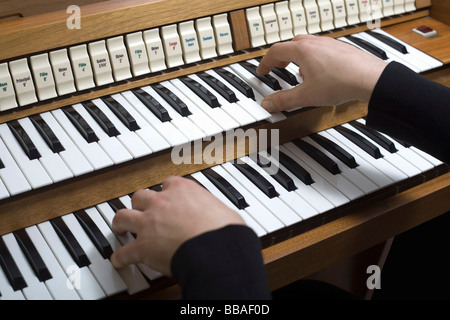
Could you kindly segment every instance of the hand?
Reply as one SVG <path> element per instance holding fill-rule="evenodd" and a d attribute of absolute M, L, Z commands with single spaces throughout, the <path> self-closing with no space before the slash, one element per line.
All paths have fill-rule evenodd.
<path fill-rule="evenodd" d="M 310 35 L 298 35 L 292 41 L 274 44 L 260 62 L 257 71 L 263 75 L 268 73 L 274 67 L 285 68 L 289 63 L 294 62 L 299 66 L 300 73 L 303 79 L 303 83 L 292 89 L 279 91 L 265 98 L 262 103 L 262 107 L 271 112 L 286 110 L 297 107 L 312 106 L 337 105 L 351 100 L 358 99 L 362 101 L 369 101 L 372 92 L 382 72 L 387 64 L 383 61 L 370 54 L 356 48 L 351 45 L 329 37 L 322 37 Z"/>
<path fill-rule="evenodd" d="M 113 221 L 112 228 L 115 233 L 120 235 L 128 231 L 137 235 L 135 241 L 120 248 L 111 256 L 111 262 L 115 268 L 122 268 L 130 264 L 143 263 L 156 270 L 171 276 L 170 265 L 173 256 L 182 243 L 200 234 L 232 224 L 245 224 L 240 216 L 229 208 L 200 185 L 191 180 L 179 177 L 170 177 L 162 183 L 163 191 L 143 190 L 137 191 L 132 198 L 132 209 L 123 209 L 118 211 Z"/>

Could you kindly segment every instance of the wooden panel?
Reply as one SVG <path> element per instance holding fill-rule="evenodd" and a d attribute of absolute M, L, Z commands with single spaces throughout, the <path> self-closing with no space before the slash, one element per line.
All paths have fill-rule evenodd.
<path fill-rule="evenodd" d="M 436 19 L 441 21 L 447 24 L 450 24 L 450 1 L 446 0 L 433 0 L 431 8 L 431 16 Z"/>
<path fill-rule="evenodd" d="M 71 30 L 67 29 L 67 20 L 70 16 L 65 11 L 61 11 L 18 19 L 4 21 L 0 21 L 0 61 L 5 59 L 77 44 L 122 34 L 197 18 L 227 12 L 265 3 L 274 2 L 270 0 L 217 0 L 213 1 L 193 0 L 185 2 L 178 0 L 128 0 L 126 1 L 110 1 L 93 4 L 83 8 L 81 18 L 81 29 Z M 18 39 L 26 39 L 26 41 L 18 41 Z"/>
<path fill-rule="evenodd" d="M 107 0 L 79 0 L 75 1 L 71 0 L 29 0 L 25 1 L 23 0 L 19 1 L 15 0 L 0 0 L 0 7 L 1 9 L 0 18 L 8 17 L 17 15 L 21 15 L 23 17 L 40 14 L 52 12 L 59 10 L 66 10 L 68 6 L 75 4 L 79 6 L 106 1 Z"/>
<path fill-rule="evenodd" d="M 450 63 L 450 26 L 446 24 L 429 17 L 425 17 L 425 18 L 409 21 L 384 28 L 384 30 L 403 41 L 408 43 L 443 62 L 445 64 Z M 425 38 L 412 31 L 412 29 L 422 25 L 426 25 L 434 29 L 438 32 L 438 36 L 431 38 Z"/>
<path fill-rule="evenodd" d="M 236 11 L 230 12 L 230 20 L 233 37 L 233 46 L 235 51 L 245 50 L 251 47 L 250 42 L 248 28 L 246 20 L 245 10 L 240 10 Z"/>

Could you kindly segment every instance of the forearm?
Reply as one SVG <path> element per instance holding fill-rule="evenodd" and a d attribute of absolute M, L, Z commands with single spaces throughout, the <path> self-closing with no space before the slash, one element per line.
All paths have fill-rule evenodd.
<path fill-rule="evenodd" d="M 376 85 L 369 102 L 367 124 L 376 129 L 413 145 L 448 163 L 450 162 L 450 88 L 444 86 L 431 81 L 422 76 L 395 62 L 391 62 L 385 69 Z"/>
<path fill-rule="evenodd" d="M 171 262 L 172 275 L 181 287 L 184 299 L 270 299 L 271 295 L 268 287 L 266 275 L 261 253 L 260 240 L 252 230 L 245 226 L 232 225 L 218 230 L 205 233 L 187 241 L 176 252 Z"/>

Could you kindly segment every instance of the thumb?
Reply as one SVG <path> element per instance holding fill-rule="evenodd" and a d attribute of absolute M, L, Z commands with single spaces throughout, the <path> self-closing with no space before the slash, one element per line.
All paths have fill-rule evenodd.
<path fill-rule="evenodd" d="M 307 88 L 303 84 L 291 89 L 287 90 L 278 91 L 264 98 L 261 105 L 265 110 L 271 113 L 283 111 L 292 109 L 297 107 L 301 107 L 308 106 L 307 99 Z"/>

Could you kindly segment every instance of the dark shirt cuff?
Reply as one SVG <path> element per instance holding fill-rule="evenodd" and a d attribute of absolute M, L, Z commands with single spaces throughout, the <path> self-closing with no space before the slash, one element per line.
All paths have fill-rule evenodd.
<path fill-rule="evenodd" d="M 187 241 L 181 245 L 172 258 L 171 267 L 172 275 L 181 287 L 183 299 L 270 299 L 271 295 L 268 286 L 266 273 L 262 257 L 260 240 L 251 228 L 241 225 L 231 225 L 218 230 L 208 232 Z"/>
<path fill-rule="evenodd" d="M 368 125 L 391 136 L 409 143 L 429 153 L 443 161 L 449 163 L 450 159 L 450 89 L 442 85 L 432 81 L 416 73 L 399 63 L 393 61 L 387 65 L 375 87 L 369 102 L 367 120 Z"/>

